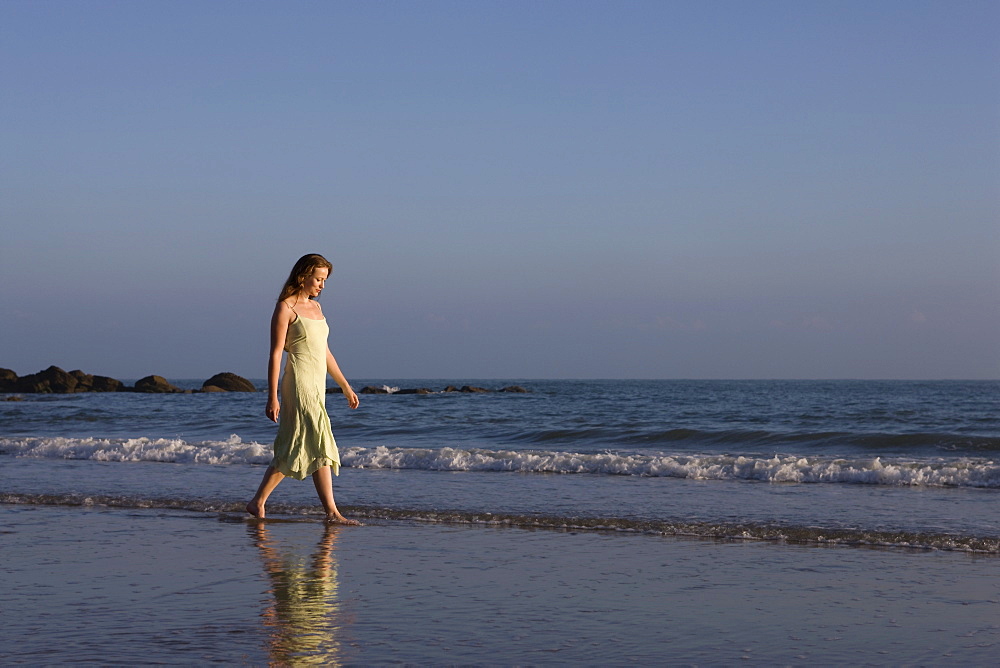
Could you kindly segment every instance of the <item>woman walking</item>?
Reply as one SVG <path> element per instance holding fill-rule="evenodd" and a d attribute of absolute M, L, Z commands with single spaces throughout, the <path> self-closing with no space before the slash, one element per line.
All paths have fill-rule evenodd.
<path fill-rule="evenodd" d="M 265 504 L 270 494 L 285 476 L 301 480 L 310 475 L 326 514 L 326 522 L 355 525 L 361 523 L 345 518 L 338 510 L 333 495 L 332 476 L 339 475 L 340 458 L 325 405 L 327 372 L 343 392 L 351 409 L 358 408 L 359 400 L 341 371 L 327 344 L 329 327 L 317 300 L 333 267 L 322 255 L 308 253 L 296 262 L 281 292 L 271 319 L 270 350 L 268 369 L 268 397 L 265 414 L 280 425 L 274 443 L 274 455 L 254 496 L 246 507 L 247 512 L 257 518 L 265 519 Z M 287 359 L 278 392 L 282 351 L 287 352 Z"/>

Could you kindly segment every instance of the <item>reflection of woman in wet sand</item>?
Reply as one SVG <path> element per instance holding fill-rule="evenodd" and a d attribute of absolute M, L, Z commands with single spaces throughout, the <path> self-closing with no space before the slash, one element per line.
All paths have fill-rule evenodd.
<path fill-rule="evenodd" d="M 299 480 L 311 475 L 329 522 L 355 525 L 360 523 L 346 518 L 338 511 L 334 498 L 331 475 L 339 475 L 340 459 L 325 405 L 327 372 L 340 387 L 351 409 L 357 408 L 360 401 L 341 371 L 327 344 L 329 328 L 317 299 L 333 266 L 320 255 L 309 253 L 298 260 L 283 287 L 271 318 L 270 355 L 268 369 L 268 399 L 265 413 L 270 420 L 280 423 L 274 444 L 274 455 L 253 498 L 246 506 L 246 512 L 263 520 L 267 498 L 284 477 L 289 476 Z M 279 404 L 278 381 L 283 350 L 288 355 L 281 383 L 281 395 Z"/>
<path fill-rule="evenodd" d="M 264 623 L 271 629 L 269 640 L 272 665 L 295 665 L 305 663 L 327 665 L 336 665 L 343 660 L 344 640 L 343 617 L 338 599 L 338 583 L 335 551 L 337 527 L 328 525 L 324 534 L 310 560 L 300 553 L 281 549 L 278 541 L 274 540 L 266 523 L 257 523 L 248 529 L 262 556 L 265 570 L 270 579 L 273 602 L 263 613 Z"/>

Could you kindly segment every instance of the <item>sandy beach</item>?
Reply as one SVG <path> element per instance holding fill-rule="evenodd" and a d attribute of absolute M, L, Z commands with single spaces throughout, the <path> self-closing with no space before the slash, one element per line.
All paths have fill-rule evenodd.
<path fill-rule="evenodd" d="M 378 521 L 361 528 L 326 527 L 313 520 L 250 522 L 237 515 L 202 512 L 86 507 L 0 505 L 3 581 L 0 661 L 6 664 L 129 664 L 222 662 L 249 665 L 412 663 L 531 664 L 563 663 L 602 664 L 875 664 L 992 663 L 1000 640 L 1000 596 L 996 558 L 944 552 L 783 545 L 756 541 L 714 541 L 596 532 L 572 532 Z"/>

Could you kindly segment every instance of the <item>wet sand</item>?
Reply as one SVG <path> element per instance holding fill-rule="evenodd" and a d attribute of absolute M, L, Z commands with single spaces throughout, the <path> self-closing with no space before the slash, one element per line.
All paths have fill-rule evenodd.
<path fill-rule="evenodd" d="M 1000 647 L 1000 559 L 959 553 L 786 545 L 752 541 L 715 541 L 595 532 L 570 532 L 377 521 L 365 527 L 325 527 L 315 520 L 252 522 L 240 516 L 201 512 L 0 504 L 0 612 L 0 661 L 4 664 L 124 664 L 225 662 L 248 665 L 319 663 L 624 664 L 880 664 L 992 664 Z"/>

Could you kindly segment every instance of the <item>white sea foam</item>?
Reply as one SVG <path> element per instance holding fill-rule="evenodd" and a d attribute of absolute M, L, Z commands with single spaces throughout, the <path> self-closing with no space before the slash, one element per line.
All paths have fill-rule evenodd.
<path fill-rule="evenodd" d="M 374 469 L 622 475 L 648 477 L 671 477 L 704 480 L 736 480 L 802 483 L 839 483 L 902 486 L 946 486 L 1000 488 L 1000 465 L 993 460 L 970 458 L 842 458 L 775 454 L 772 458 L 732 455 L 580 453 L 560 451 L 525 451 L 448 448 L 409 448 L 380 446 L 341 448 L 342 466 Z M 267 464 L 271 458 L 270 444 L 246 443 L 236 434 L 223 441 L 187 442 L 181 439 L 10 438 L 0 439 L 0 451 L 13 456 L 126 462 L 149 461 L 202 464 Z"/>
<path fill-rule="evenodd" d="M 775 482 L 824 483 L 857 483 L 891 485 L 1000 487 L 1000 466 L 993 461 L 968 459 L 884 460 L 880 457 L 853 459 L 776 455 L 771 458 L 719 455 L 624 455 L 613 453 L 584 454 L 571 452 L 467 450 L 451 448 L 432 449 L 375 447 L 346 449 L 342 454 L 343 465 L 361 468 L 381 468 L 462 471 L 513 471 L 527 473 L 581 473 L 724 480 L 750 480 Z"/>
<path fill-rule="evenodd" d="M 58 437 L 14 439 L 0 439 L 0 450 L 16 456 L 68 459 L 86 459 L 100 461 L 134 462 L 145 461 L 203 464 L 268 463 L 272 456 L 270 445 L 263 445 L 253 442 L 244 444 L 238 435 L 234 434 L 224 441 L 189 443 L 181 439 L 151 439 L 147 438 L 115 439 L 84 438 L 80 439 Z"/>

